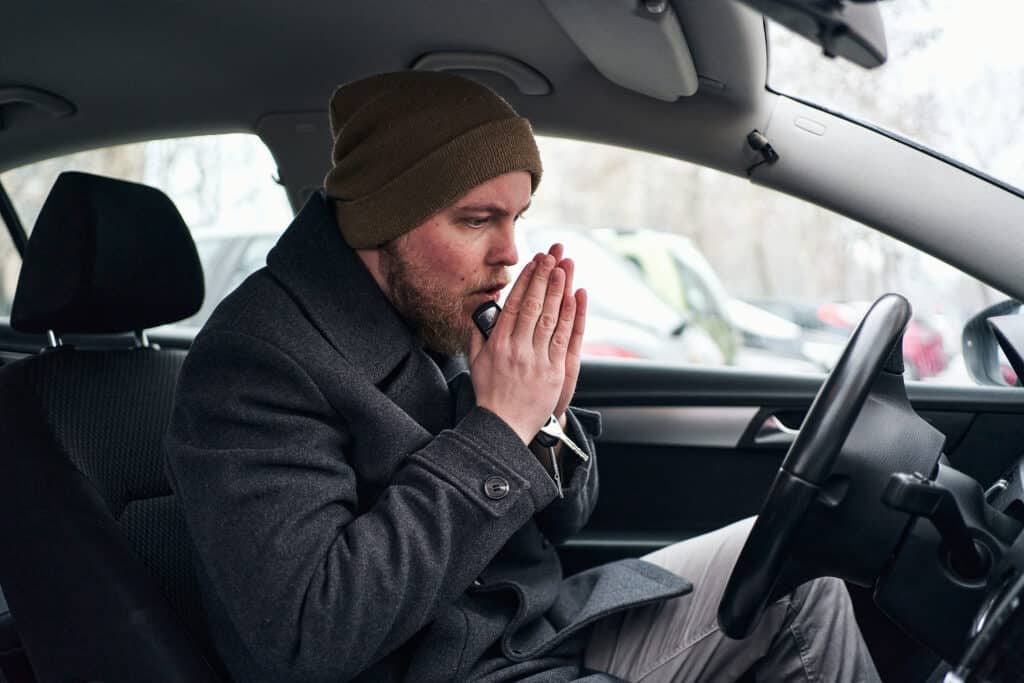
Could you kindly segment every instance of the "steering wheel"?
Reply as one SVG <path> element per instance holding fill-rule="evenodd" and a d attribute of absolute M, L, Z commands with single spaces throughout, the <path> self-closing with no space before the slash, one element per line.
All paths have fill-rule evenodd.
<path fill-rule="evenodd" d="M 905 297 L 887 293 L 874 303 L 853 333 L 841 357 L 818 392 L 796 438 L 791 445 L 734 567 L 719 607 L 718 620 L 725 634 L 734 639 L 746 638 L 757 623 L 774 590 L 792 550 L 792 543 L 808 510 L 831 473 L 844 443 L 849 435 L 876 378 L 892 355 L 902 361 L 902 348 L 897 348 L 911 316 L 911 308 Z"/>

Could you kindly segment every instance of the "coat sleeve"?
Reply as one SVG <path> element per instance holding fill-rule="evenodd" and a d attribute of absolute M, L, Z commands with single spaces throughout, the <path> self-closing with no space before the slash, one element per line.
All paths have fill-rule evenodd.
<path fill-rule="evenodd" d="M 569 479 L 561 498 L 557 498 L 537 514 L 538 525 L 546 537 L 553 543 L 558 544 L 572 537 L 586 525 L 597 503 L 598 489 L 598 472 L 595 440 L 600 434 L 600 413 L 578 408 L 571 408 L 567 413 L 567 435 L 591 457 L 584 463 L 567 450 L 563 450 L 563 478 Z"/>
<path fill-rule="evenodd" d="M 352 437 L 345 420 L 327 401 L 301 364 L 271 343 L 235 332 L 200 334 L 183 368 L 166 445 L 169 472 L 196 548 L 201 574 L 263 679 L 281 681 L 347 680 L 400 646 L 471 584 L 511 535 L 556 497 L 557 491 L 546 472 L 507 424 L 489 411 L 475 407 L 455 428 L 441 433 L 409 456 L 371 508 L 361 509 L 355 472 L 345 458 Z M 503 497 L 485 495 L 484 482 L 495 476 L 508 482 L 510 491 Z"/>

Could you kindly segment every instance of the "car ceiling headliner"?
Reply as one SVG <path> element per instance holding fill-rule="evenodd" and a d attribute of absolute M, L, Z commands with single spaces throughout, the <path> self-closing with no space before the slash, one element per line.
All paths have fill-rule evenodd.
<path fill-rule="evenodd" d="M 59 119 L 22 104 L 0 108 L 0 170 L 69 151 L 134 140 L 209 132 L 254 131 L 266 114 L 325 111 L 328 97 L 337 84 L 372 73 L 407 68 L 425 53 L 454 50 L 499 53 L 536 67 L 553 85 L 554 93 L 543 97 L 522 96 L 503 76 L 472 73 L 498 90 L 543 133 L 574 135 L 672 154 L 738 173 L 745 164 L 743 135 L 764 118 L 768 94 L 765 88 L 766 52 L 762 18 L 731 0 L 677 0 L 674 4 L 702 80 L 698 94 L 669 104 L 619 87 L 604 79 L 570 40 L 539 0 L 397 0 L 385 3 L 308 1 L 288 4 L 267 0 L 163 0 L 94 4 L 63 0 L 7 4 L 0 28 L 0 87 L 27 86 L 52 92 L 73 102 L 77 112 Z M 708 87 L 715 80 L 725 88 Z"/>

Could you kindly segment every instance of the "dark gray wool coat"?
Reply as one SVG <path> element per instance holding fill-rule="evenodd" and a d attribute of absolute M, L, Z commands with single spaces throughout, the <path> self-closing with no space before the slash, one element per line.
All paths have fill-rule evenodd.
<path fill-rule="evenodd" d="M 595 458 L 571 471 L 564 500 L 543 467 L 503 420 L 474 404 L 470 388 L 451 391 L 439 366 L 423 350 L 339 232 L 329 202 L 316 193 L 268 256 L 268 266 L 254 274 L 221 304 L 196 339 L 181 373 L 173 419 L 166 441 L 169 471 L 194 543 L 204 602 L 219 652 L 237 680 L 266 682 L 511 680 L 562 681 L 578 679 L 586 626 L 609 612 L 683 593 L 688 583 L 639 559 L 613 563 L 565 580 L 553 545 L 576 533 L 588 519 L 598 494 Z M 578 410 L 569 420 L 574 438 L 592 452 L 598 415 Z M 511 483 L 511 493 L 495 501 L 484 494 L 484 481 L 497 475 Z"/>

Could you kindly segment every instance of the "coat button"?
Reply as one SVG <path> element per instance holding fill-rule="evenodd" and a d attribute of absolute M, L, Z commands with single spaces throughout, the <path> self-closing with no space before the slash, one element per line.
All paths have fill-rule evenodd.
<path fill-rule="evenodd" d="M 498 500 L 502 499 L 508 495 L 510 491 L 510 487 L 509 483 L 504 477 L 494 476 L 487 479 L 484 483 L 484 491 L 486 496 L 493 500 Z"/>

